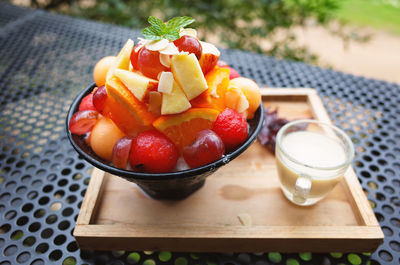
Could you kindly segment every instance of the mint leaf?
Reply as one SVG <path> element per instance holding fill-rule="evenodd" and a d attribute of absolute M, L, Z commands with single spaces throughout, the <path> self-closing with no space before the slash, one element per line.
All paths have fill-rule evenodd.
<path fill-rule="evenodd" d="M 158 40 L 162 39 L 162 36 L 159 36 L 162 34 L 158 34 L 157 30 L 156 30 L 152 27 L 147 27 L 142 30 L 142 34 L 145 39 L 154 40 Z"/>
<path fill-rule="evenodd" d="M 167 22 L 166 27 L 169 29 L 174 29 L 178 30 L 181 28 L 191 24 L 196 20 L 192 18 L 187 16 L 183 16 L 181 17 L 177 17 L 173 18 Z"/>
<path fill-rule="evenodd" d="M 145 39 L 154 40 L 160 40 L 164 38 L 170 40 L 168 41 L 173 41 L 180 38 L 179 31 L 182 28 L 196 21 L 192 18 L 187 16 L 173 18 L 165 24 L 162 20 L 153 16 L 148 17 L 148 21 L 151 26 L 143 29 L 142 34 Z"/>
<path fill-rule="evenodd" d="M 180 38 L 179 31 L 175 30 L 169 32 L 165 34 L 164 33 L 164 37 L 170 41 L 172 41 L 176 40 Z"/>
<path fill-rule="evenodd" d="M 152 29 L 153 27 L 156 33 L 157 31 L 158 35 L 163 35 L 167 29 L 167 27 L 162 20 L 153 16 L 151 16 L 148 18 L 148 22 L 152 25 Z"/>

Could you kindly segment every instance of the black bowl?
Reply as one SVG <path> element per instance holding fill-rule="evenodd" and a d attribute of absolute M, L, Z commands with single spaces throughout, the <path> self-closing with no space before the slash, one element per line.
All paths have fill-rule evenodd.
<path fill-rule="evenodd" d="M 209 164 L 196 168 L 181 171 L 166 173 L 146 173 L 130 171 L 117 168 L 113 166 L 108 162 L 96 155 L 91 149 L 82 136 L 71 134 L 69 130 L 69 122 L 73 114 L 78 110 L 81 100 L 93 90 L 96 84 L 92 84 L 81 92 L 74 100 L 69 109 L 66 121 L 66 129 L 69 140 L 76 151 L 87 161 L 94 166 L 107 172 L 135 183 L 145 191 L 150 196 L 157 199 L 182 199 L 186 197 L 203 186 L 206 177 L 213 173 L 220 167 L 225 165 L 238 156 L 247 149 L 256 138 L 262 126 L 264 113 L 262 103 L 255 113 L 254 118 L 248 121 L 249 127 L 249 131 L 246 141 L 235 150 L 226 154 L 221 158 Z"/>

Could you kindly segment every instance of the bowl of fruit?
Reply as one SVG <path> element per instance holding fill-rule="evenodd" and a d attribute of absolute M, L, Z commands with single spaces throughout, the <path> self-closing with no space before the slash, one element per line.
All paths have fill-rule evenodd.
<path fill-rule="evenodd" d="M 77 95 L 70 107 L 66 120 L 67 134 L 74 149 L 86 160 L 97 168 L 135 183 L 151 197 L 159 199 L 183 199 L 204 185 L 206 177 L 244 152 L 257 137 L 263 122 L 263 110 L 260 91 L 258 85 L 250 79 L 241 76 L 233 69 L 225 63 L 219 60 L 220 52 L 214 45 L 198 40 L 195 29 L 183 28 L 195 20 L 188 17 L 174 18 L 165 23 L 154 17 L 150 17 L 149 22 L 152 26 L 144 29 L 137 45 L 129 39 L 116 57 L 108 56 L 100 60 L 94 68 L 94 83 Z"/>

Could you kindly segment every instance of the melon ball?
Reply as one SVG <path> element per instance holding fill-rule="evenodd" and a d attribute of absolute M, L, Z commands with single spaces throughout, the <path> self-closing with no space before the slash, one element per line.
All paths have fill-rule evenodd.
<path fill-rule="evenodd" d="M 243 77 L 239 77 L 231 80 L 229 85 L 233 87 L 240 88 L 247 99 L 249 104 L 247 111 L 248 116 L 246 117 L 249 119 L 253 118 L 255 112 L 259 106 L 261 102 L 261 94 L 259 86 L 252 80 L 248 78 Z"/>
<path fill-rule="evenodd" d="M 115 56 L 106 56 L 108 57 L 104 57 L 98 61 L 94 68 L 93 75 L 94 80 L 96 84 L 98 87 L 101 86 L 105 85 L 106 77 L 108 71 L 110 67 L 115 61 L 117 57 Z"/>
<path fill-rule="evenodd" d="M 97 122 L 93 128 L 90 135 L 90 145 L 93 151 L 100 157 L 110 162 L 112 158 L 112 151 L 114 146 L 117 141 L 125 135 L 115 124 L 112 120 L 105 117 L 101 117 Z"/>

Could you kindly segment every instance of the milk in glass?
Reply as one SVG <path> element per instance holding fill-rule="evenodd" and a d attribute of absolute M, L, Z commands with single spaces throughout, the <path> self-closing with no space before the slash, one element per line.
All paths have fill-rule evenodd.
<path fill-rule="evenodd" d="M 280 146 L 276 151 L 277 167 L 280 180 L 283 191 L 290 200 L 295 192 L 296 182 L 301 178 L 311 183 L 305 183 L 312 186 L 305 189 L 309 189 L 307 195 L 307 201 L 298 204 L 310 205 L 314 203 L 329 193 L 340 180 L 344 174 L 344 170 L 336 167 L 343 165 L 347 159 L 345 150 L 343 145 L 339 140 L 320 133 L 309 131 L 297 131 L 289 133 L 282 138 Z"/>

